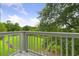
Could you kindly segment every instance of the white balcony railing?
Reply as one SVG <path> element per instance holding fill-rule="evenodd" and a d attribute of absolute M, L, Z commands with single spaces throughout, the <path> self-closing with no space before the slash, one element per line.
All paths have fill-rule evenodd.
<path fill-rule="evenodd" d="M 0 56 L 4 56 L 9 55 L 7 56 L 12 55 L 16 55 L 16 53 L 20 52 L 20 54 L 23 50 L 24 51 L 29 54 L 30 52 L 38 55 L 42 55 L 53 56 L 61 55 L 59 56 L 71 56 L 69 55 L 75 56 L 79 55 L 78 51 L 79 53 L 79 33 L 72 33 L 58 32 L 29 32 L 25 31 L 23 32 L 0 32 Z"/>

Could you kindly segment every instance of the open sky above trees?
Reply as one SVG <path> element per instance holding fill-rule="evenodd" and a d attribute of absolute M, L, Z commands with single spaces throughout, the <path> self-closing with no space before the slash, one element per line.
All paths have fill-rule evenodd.
<path fill-rule="evenodd" d="M 40 3 L 32 4 L 34 3 L 28 4 L 29 3 L 24 4 L 20 4 L 8 3 L 10 4 L 7 3 L 5 4 L 0 4 L 0 12 L 1 16 L 0 14 L 1 19 L 0 20 L 3 22 L 7 22 L 5 21 L 9 20 L 13 23 L 17 23 L 15 22 L 20 23 L 18 24 L 22 27 L 26 25 L 33 26 L 37 25 L 39 22 L 40 21 L 36 18 L 39 16 L 39 11 L 41 11 L 45 6 L 45 4 L 44 3 Z"/>

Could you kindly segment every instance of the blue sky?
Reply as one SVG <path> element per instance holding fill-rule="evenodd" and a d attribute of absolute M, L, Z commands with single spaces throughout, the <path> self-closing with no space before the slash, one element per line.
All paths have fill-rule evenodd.
<path fill-rule="evenodd" d="M 17 4 L 15 4 L 11 3 L 13 4 L 9 3 L 10 4 L 7 3 L 5 4 L 0 4 L 0 15 L 1 13 L 0 17 L 2 22 L 7 22 L 5 21 L 9 20 L 13 23 L 17 23 L 16 22 L 20 24 L 20 26 L 31 25 L 29 26 L 34 26 L 38 24 L 39 22 L 40 21 L 36 18 L 39 16 L 39 12 L 45 7 L 45 4 L 43 3 L 34 3 L 36 4 L 32 3 L 28 3 L 22 4 L 24 3 L 20 4 L 21 3 Z"/>

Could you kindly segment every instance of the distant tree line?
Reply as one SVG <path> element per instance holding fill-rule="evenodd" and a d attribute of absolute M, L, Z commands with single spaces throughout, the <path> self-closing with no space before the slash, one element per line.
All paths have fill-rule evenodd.
<path fill-rule="evenodd" d="M 13 31 L 36 31 L 38 29 L 36 27 L 32 27 L 27 25 L 22 27 L 18 24 L 20 23 L 16 23 L 14 24 L 9 20 L 5 23 L 0 22 L 0 32 Z"/>

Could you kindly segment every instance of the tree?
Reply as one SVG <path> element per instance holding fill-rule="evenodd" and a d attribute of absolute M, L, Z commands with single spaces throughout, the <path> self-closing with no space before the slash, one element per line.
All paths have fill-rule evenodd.
<path fill-rule="evenodd" d="M 4 24 L 0 22 L 0 32 L 4 32 L 8 30 L 7 29 Z"/>
<path fill-rule="evenodd" d="M 39 19 L 40 19 L 40 25 L 39 25 L 40 30 L 46 31 L 47 30 L 47 31 L 53 31 L 53 30 L 48 30 L 49 27 L 51 29 L 52 28 L 52 29 L 56 29 L 57 28 L 57 29 L 59 29 L 59 30 L 56 30 L 56 31 L 61 31 L 60 29 L 62 29 L 63 32 L 63 29 L 66 29 L 65 31 L 67 32 L 68 31 L 68 32 L 75 31 L 75 32 L 78 32 L 79 30 L 78 29 L 79 29 L 79 20 L 78 20 L 79 18 L 78 16 L 79 16 L 79 7 L 78 6 L 79 6 L 79 4 L 66 4 L 66 3 L 65 4 L 50 4 L 50 3 L 46 4 L 46 7 L 40 13 Z M 56 26 L 56 28 L 54 28 Z M 45 26 L 45 29 L 44 29 Z M 64 27 L 65 26 L 65 28 Z M 54 24 L 55 23 L 55 24 Z M 52 24 L 53 24 L 53 25 Z M 53 26 L 54 25 L 54 26 Z"/>
<path fill-rule="evenodd" d="M 0 22 L 0 32 L 4 32 L 8 30 L 7 29 L 4 24 Z M 1 41 L 2 37 L 0 34 L 0 39 Z"/>
<path fill-rule="evenodd" d="M 24 32 L 25 31 L 29 31 L 31 27 L 31 26 L 26 25 L 26 26 L 23 27 Z"/>
<path fill-rule="evenodd" d="M 8 21 L 7 19 L 7 23 L 6 21 L 5 25 L 7 29 L 7 31 L 14 31 L 14 26 L 9 19 Z"/>
<path fill-rule="evenodd" d="M 46 4 L 45 8 L 40 12 L 40 17 L 39 15 L 40 23 L 38 27 L 39 27 L 39 30 L 44 31 L 49 31 L 47 32 L 52 31 L 57 32 L 57 31 L 61 32 L 59 31 L 66 32 L 79 32 L 79 4 L 74 4 L 76 3 L 71 4 L 73 3 L 69 4 L 65 4 L 67 3 L 61 4 L 63 3 L 59 4 L 57 3 L 53 4 L 50 3 Z M 76 46 L 78 46 L 79 44 L 78 43 L 79 40 L 76 39 L 75 42 L 75 46 Z M 79 54 L 79 52 L 78 54 L 79 48 L 78 47 L 76 47 L 76 51 L 75 49 L 76 54 L 75 55 Z M 71 37 L 69 43 L 70 45 L 68 46 L 71 46 Z M 69 56 L 71 52 L 70 53 L 71 49 L 69 47 Z M 64 48 L 65 46 L 65 44 L 63 44 Z M 63 42 L 65 43 L 65 41 Z"/>
<path fill-rule="evenodd" d="M 38 31 L 37 27 L 34 27 L 26 25 L 26 26 L 23 27 L 22 30 L 27 31 Z"/>
<path fill-rule="evenodd" d="M 75 30 L 75 32 L 79 32 L 78 28 L 79 30 L 79 4 L 69 4 L 62 12 L 58 18 L 57 19 L 57 23 L 61 25 L 65 25 L 67 30 L 68 30 L 72 31 Z M 72 30 L 72 29 L 73 29 L 74 30 Z"/>
<path fill-rule="evenodd" d="M 5 25 L 8 31 L 20 31 L 21 29 L 21 28 L 18 23 L 13 24 L 13 22 L 12 24 L 10 20 L 7 20 L 7 23 L 6 21 Z"/>
<path fill-rule="evenodd" d="M 39 30 L 41 29 L 42 30 L 42 29 L 44 30 L 44 27 L 46 31 L 58 31 L 58 30 L 56 30 L 56 29 L 59 29 L 58 27 L 59 27 L 55 19 L 58 17 L 59 13 L 61 13 L 61 10 L 60 9 L 62 9 L 60 4 L 46 4 L 46 7 L 40 13 L 39 19 L 40 19 L 40 24 L 39 27 L 40 29 Z M 55 30 L 52 30 L 55 29 Z M 41 28 L 41 27 L 43 27 Z M 59 7 L 59 8 L 58 8 Z M 60 9 L 59 8 L 60 8 Z M 60 12 L 59 11 L 60 11 Z M 49 29 L 48 29 L 49 28 Z M 50 30 L 51 29 L 51 30 Z"/>
<path fill-rule="evenodd" d="M 21 28 L 18 23 L 15 23 L 14 26 L 14 31 L 20 31 L 21 29 Z"/>

